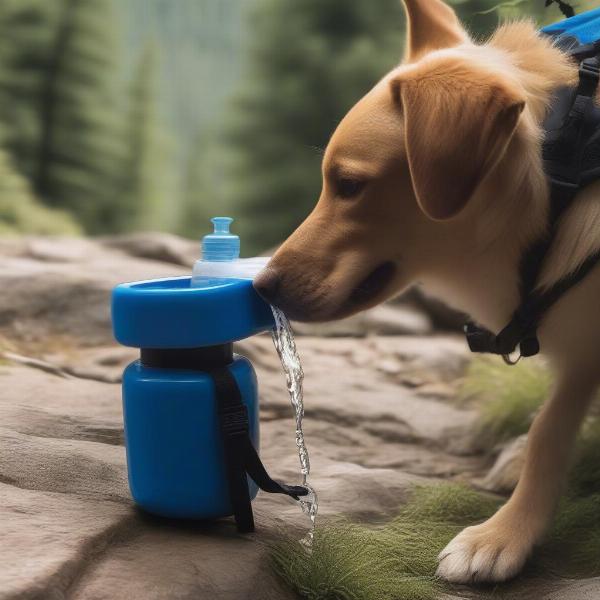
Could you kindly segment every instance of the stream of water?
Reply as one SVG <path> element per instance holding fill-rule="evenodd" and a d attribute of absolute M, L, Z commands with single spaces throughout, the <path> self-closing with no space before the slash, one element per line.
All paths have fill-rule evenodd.
<path fill-rule="evenodd" d="M 281 362 L 285 376 L 288 390 L 295 417 L 295 439 L 299 457 L 302 485 L 308 489 L 309 494 L 300 498 L 299 503 L 303 511 L 310 519 L 310 528 L 306 537 L 301 542 L 310 549 L 314 536 L 314 531 L 318 507 L 318 499 L 315 491 L 308 482 L 308 477 L 310 473 L 310 463 L 309 454 L 305 443 L 303 429 L 304 404 L 303 397 L 303 380 L 304 376 L 292 329 L 288 319 L 283 312 L 276 308 L 272 307 L 275 322 L 275 326 L 272 333 L 273 341 Z"/>

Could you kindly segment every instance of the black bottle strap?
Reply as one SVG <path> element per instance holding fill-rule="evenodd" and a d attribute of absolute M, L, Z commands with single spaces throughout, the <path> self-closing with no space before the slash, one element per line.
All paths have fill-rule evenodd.
<path fill-rule="evenodd" d="M 308 494 L 308 490 L 302 486 L 290 486 L 278 483 L 269 476 L 256 451 L 249 436 L 249 426 L 248 413 L 236 381 L 226 365 L 207 371 L 214 380 L 220 428 L 223 440 L 224 454 L 231 501 L 238 532 L 254 532 L 254 522 L 248 486 L 247 475 L 265 492 L 285 494 L 295 499 Z"/>

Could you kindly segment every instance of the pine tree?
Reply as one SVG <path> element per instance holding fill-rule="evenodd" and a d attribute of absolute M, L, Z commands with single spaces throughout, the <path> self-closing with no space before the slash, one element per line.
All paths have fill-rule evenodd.
<path fill-rule="evenodd" d="M 245 9 L 250 0 L 119 0 L 117 4 L 128 26 L 127 44 L 137 52 L 149 35 L 158 43 L 161 51 L 161 78 L 164 84 L 162 94 L 168 120 L 186 146 L 194 143 L 197 129 L 213 125 L 232 89 L 239 79 L 240 66 L 242 55 L 241 48 L 246 36 Z"/>
<path fill-rule="evenodd" d="M 178 233 L 196 240 L 211 229 L 210 218 L 226 212 L 216 196 L 219 189 L 219 174 L 214 163 L 215 149 L 218 144 L 209 132 L 197 133 L 195 142 L 191 145 L 182 183 L 182 204 L 179 221 Z"/>
<path fill-rule="evenodd" d="M 170 158 L 167 137 L 161 124 L 157 99 L 158 50 L 154 43 L 148 42 L 143 50 L 134 74 L 130 97 L 130 107 L 126 126 L 128 150 L 128 158 L 126 162 L 125 184 L 126 194 L 121 211 L 123 222 L 131 228 L 144 229 L 161 229 L 165 227 L 163 211 L 170 198 Z"/>
<path fill-rule="evenodd" d="M 0 55 L 0 116 L 7 128 L 7 145 L 14 157 L 17 166 L 30 180 L 37 196 L 50 206 L 63 208 L 73 213 L 89 232 L 118 230 L 123 226 L 119 210 L 124 144 L 119 128 L 121 106 L 117 103 L 116 86 L 118 81 L 117 40 L 111 0 L 4 0 L 0 15 L 0 29 L 4 48 Z"/>
<path fill-rule="evenodd" d="M 14 169 L 6 152 L 0 149 L 0 235 L 21 233 L 32 234 L 77 234 L 80 230 L 68 213 L 48 208 L 38 202 L 34 197 L 26 179 Z"/>
<path fill-rule="evenodd" d="M 402 53 L 403 12 L 399 0 L 375 0 L 367 2 L 351 2 L 340 0 L 259 0 L 251 24 L 253 34 L 247 78 L 235 101 L 230 118 L 228 144 L 231 153 L 225 178 L 227 199 L 235 206 L 245 245 L 253 252 L 271 247 L 282 240 L 308 213 L 318 197 L 321 184 L 320 170 L 321 152 L 340 118 L 386 71 L 399 61 Z"/>
<path fill-rule="evenodd" d="M 31 181 L 37 168 L 37 154 L 40 136 L 40 107 L 42 90 L 48 65 L 49 48 L 53 45 L 58 13 L 56 2 L 43 0 L 4 0 L 0 5 L 0 38 L 4 41 L 0 46 L 0 120 L 4 124 L 2 142 L 13 157 L 16 168 Z"/>
<path fill-rule="evenodd" d="M 529 16 L 536 17 L 544 13 L 543 0 L 522 0 L 516 3 L 511 0 L 507 2 L 503 0 L 446 0 L 454 9 L 465 27 L 473 39 L 478 40 L 486 39 L 492 33 L 502 20 Z"/>
<path fill-rule="evenodd" d="M 50 66 L 42 92 L 41 127 L 37 167 L 33 180 L 36 191 L 52 205 L 66 208 L 76 214 L 89 232 L 117 230 L 122 227 L 118 196 L 120 168 L 123 158 L 123 141 L 118 128 L 120 107 L 117 103 L 115 86 L 117 70 L 115 23 L 113 19 L 111 0 L 62 0 L 60 19 L 51 53 Z"/>

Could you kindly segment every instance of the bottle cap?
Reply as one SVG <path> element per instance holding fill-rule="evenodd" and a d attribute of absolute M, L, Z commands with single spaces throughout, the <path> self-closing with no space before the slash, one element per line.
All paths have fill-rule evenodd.
<path fill-rule="evenodd" d="M 234 219 L 227 217 L 215 217 L 210 220 L 214 224 L 214 229 L 213 233 L 204 236 L 202 240 L 202 257 L 203 261 L 219 262 L 236 260 L 239 256 L 240 250 L 240 241 L 239 236 L 230 233 L 229 228 Z"/>

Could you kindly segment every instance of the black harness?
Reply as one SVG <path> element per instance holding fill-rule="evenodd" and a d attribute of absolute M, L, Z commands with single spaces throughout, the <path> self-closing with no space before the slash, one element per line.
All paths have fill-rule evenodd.
<path fill-rule="evenodd" d="M 472 352 L 502 355 L 507 364 L 516 363 L 509 357 L 518 347 L 521 358 L 537 354 L 541 350 L 536 332 L 546 312 L 567 292 L 584 278 L 600 260 L 600 251 L 591 255 L 575 270 L 544 291 L 535 290 L 546 257 L 557 235 L 560 220 L 580 190 L 590 183 L 600 178 L 600 110 L 594 102 L 600 79 L 600 41 L 593 44 L 579 45 L 575 39 L 562 36 L 557 41 L 579 64 L 579 82 L 576 88 L 563 87 L 557 91 L 552 103 L 552 110 L 544 123 L 544 138 L 542 152 L 545 172 L 548 178 L 550 193 L 549 222 L 545 235 L 530 245 L 521 259 L 519 268 L 520 282 L 520 304 L 509 322 L 497 335 L 473 322 L 468 322 L 464 329 L 469 347 Z"/>

